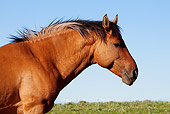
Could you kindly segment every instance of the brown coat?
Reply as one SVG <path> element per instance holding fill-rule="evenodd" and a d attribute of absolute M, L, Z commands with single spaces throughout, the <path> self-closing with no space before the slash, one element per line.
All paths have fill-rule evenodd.
<path fill-rule="evenodd" d="M 61 90 L 83 70 L 89 66 L 96 63 L 103 67 L 108 69 L 122 78 L 123 82 L 131 86 L 137 77 L 137 67 L 135 62 L 129 53 L 119 32 L 118 26 L 116 25 L 117 21 L 117 16 L 113 22 L 111 22 L 108 19 L 106 14 L 103 18 L 103 21 L 99 22 L 83 21 L 73 21 L 51 25 L 43 29 L 39 32 L 35 33 L 28 31 L 29 33 L 25 35 L 23 41 L 13 43 L 0 47 L 0 105 L 0 114 L 8 113 L 13 114 L 43 114 L 49 111 L 53 107 L 54 101 Z"/>

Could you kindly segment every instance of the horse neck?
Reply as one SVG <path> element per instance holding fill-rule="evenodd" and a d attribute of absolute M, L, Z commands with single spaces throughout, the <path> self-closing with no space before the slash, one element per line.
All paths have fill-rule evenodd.
<path fill-rule="evenodd" d="M 49 66 L 54 66 L 52 67 L 54 71 L 54 67 L 59 73 L 57 73 L 56 77 L 61 76 L 62 80 L 64 80 L 66 84 L 65 85 L 71 81 L 73 79 L 84 69 L 93 63 L 93 53 L 94 49 L 93 42 L 89 42 L 88 39 L 83 38 L 76 32 L 72 30 L 67 30 L 67 31 L 51 35 L 45 38 L 30 45 L 32 47 L 32 51 L 38 56 L 39 60 L 42 61 L 42 62 L 47 70 L 51 70 Z"/>

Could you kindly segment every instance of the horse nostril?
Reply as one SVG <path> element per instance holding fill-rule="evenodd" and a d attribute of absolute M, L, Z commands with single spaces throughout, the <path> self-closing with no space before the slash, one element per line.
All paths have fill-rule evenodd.
<path fill-rule="evenodd" d="M 133 78 L 136 79 L 138 75 L 138 69 L 134 69 L 136 70 L 133 70 Z"/>

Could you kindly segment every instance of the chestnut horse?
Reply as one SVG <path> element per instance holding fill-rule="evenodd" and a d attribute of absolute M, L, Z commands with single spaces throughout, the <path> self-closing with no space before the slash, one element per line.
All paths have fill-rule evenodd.
<path fill-rule="evenodd" d="M 51 110 L 54 104 L 54 101 L 58 95 L 61 90 L 79 74 L 83 70 L 89 66 L 96 63 L 101 66 L 108 69 L 115 74 L 122 78 L 122 81 L 128 85 L 132 85 L 136 79 L 138 74 L 137 66 L 134 60 L 130 54 L 122 38 L 117 24 L 118 16 L 111 22 L 105 14 L 102 21 L 73 20 L 62 22 L 57 22 L 48 26 L 39 31 L 40 32 L 28 30 L 27 33 L 23 31 L 22 38 L 14 37 L 14 42 L 10 44 L 0 47 L 0 114 L 43 114 Z"/>

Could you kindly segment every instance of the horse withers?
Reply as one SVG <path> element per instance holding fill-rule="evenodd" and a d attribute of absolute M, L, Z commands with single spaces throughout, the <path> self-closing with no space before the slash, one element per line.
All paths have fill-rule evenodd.
<path fill-rule="evenodd" d="M 20 33 L 22 38 L 19 38 L 15 36 L 13 38 L 14 42 L 1 47 L 0 48 L 0 114 L 43 114 L 49 111 L 54 106 L 54 101 L 58 95 L 61 90 L 83 70 L 89 66 L 96 63 L 103 67 L 108 69 L 115 74 L 122 78 L 122 81 L 128 85 L 132 85 L 136 79 L 138 74 L 137 66 L 134 60 L 130 54 L 122 38 L 119 30 L 119 26 L 117 24 L 118 19 L 117 15 L 111 23 L 108 18 L 106 14 L 101 21 L 73 20 L 63 22 L 59 21 L 44 28 L 40 32 L 28 30 Z"/>

